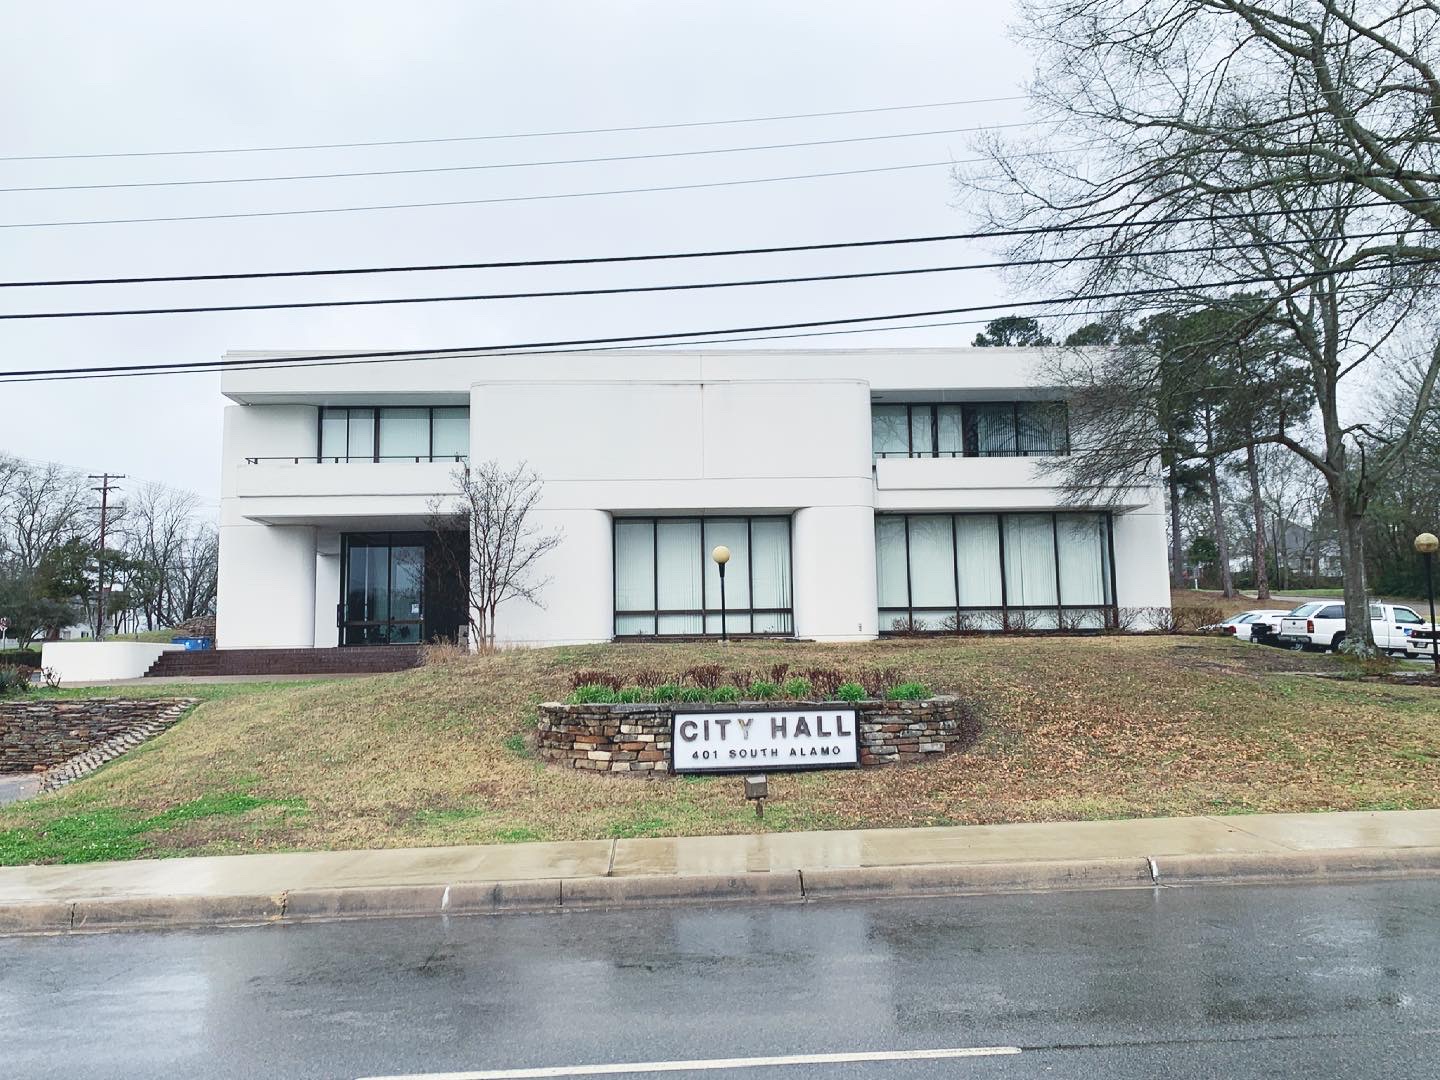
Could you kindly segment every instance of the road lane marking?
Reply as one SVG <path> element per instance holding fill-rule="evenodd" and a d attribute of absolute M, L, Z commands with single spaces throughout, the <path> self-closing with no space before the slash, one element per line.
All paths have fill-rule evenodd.
<path fill-rule="evenodd" d="M 805 1065 L 952 1059 L 1021 1054 L 1021 1048 L 1012 1046 L 980 1047 L 790 1055 L 741 1058 L 726 1058 L 486 1070 L 474 1071 L 400 1074 L 368 1077 L 360 1080 L 542 1080 L 546 1078 L 720 1070 Z"/>

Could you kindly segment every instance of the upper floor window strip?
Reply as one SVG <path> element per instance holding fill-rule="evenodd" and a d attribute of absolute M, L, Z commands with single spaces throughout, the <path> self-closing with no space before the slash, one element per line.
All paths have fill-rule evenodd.
<path fill-rule="evenodd" d="M 465 407 L 399 407 L 320 407 L 317 440 L 317 461 L 324 463 L 349 462 L 464 462 L 469 456 L 469 409 Z"/>
<path fill-rule="evenodd" d="M 874 457 L 990 457 L 1067 455 L 1069 451 L 1068 413 L 1064 401 L 1008 401 L 1004 402 L 872 404 L 872 444 Z"/>

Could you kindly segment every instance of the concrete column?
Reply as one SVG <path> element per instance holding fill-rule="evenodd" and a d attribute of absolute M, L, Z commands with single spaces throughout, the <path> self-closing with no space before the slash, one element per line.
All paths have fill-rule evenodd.
<path fill-rule="evenodd" d="M 497 644 L 541 646 L 609 641 L 613 635 L 613 538 L 610 513 L 598 510 L 540 510 L 530 520 L 540 530 L 560 529 L 562 536 L 559 546 L 535 568 L 536 579 L 551 579 L 539 596 L 540 605 L 516 599 L 502 604 L 497 614 Z"/>
<path fill-rule="evenodd" d="M 818 640 L 865 640 L 878 636 L 877 595 L 873 507 L 867 506 L 810 507 L 797 510 L 793 519 L 793 548 L 795 635 Z"/>
<path fill-rule="evenodd" d="M 1158 491 L 1144 509 L 1114 514 L 1113 525 L 1117 604 L 1121 607 L 1169 607 L 1171 600 L 1167 555 L 1166 525 L 1162 500 Z"/>
<path fill-rule="evenodd" d="M 341 572 L 340 534 L 333 529 L 316 529 L 316 543 L 314 641 L 315 647 L 336 647 L 339 643 L 339 629 L 337 623 L 337 608 L 341 594 Z"/>
<path fill-rule="evenodd" d="M 220 562 L 217 602 L 217 634 L 221 648 L 278 648 L 313 647 L 315 643 L 316 599 L 316 554 L 315 529 L 310 526 L 272 526 L 253 524 L 223 525 L 220 531 Z"/>

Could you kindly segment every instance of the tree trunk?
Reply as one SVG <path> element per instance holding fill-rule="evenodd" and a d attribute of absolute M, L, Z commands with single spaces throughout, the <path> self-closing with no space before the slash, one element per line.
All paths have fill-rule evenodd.
<path fill-rule="evenodd" d="M 1218 470 L 1215 456 L 1207 458 L 1207 470 L 1214 522 L 1214 534 L 1218 555 L 1220 583 L 1222 594 L 1227 598 L 1235 597 L 1230 565 L 1230 553 L 1218 478 Z"/>
<path fill-rule="evenodd" d="M 1184 549 L 1181 531 L 1180 514 L 1179 484 L 1173 465 L 1167 478 L 1171 532 L 1171 582 L 1173 590 L 1184 588 Z"/>
<path fill-rule="evenodd" d="M 1346 621 L 1345 651 L 1364 657 L 1373 657 L 1379 655 L 1373 640 L 1369 612 L 1369 604 L 1364 565 L 1364 512 L 1353 507 L 1346 491 L 1331 484 L 1331 501 L 1337 526 L 1337 536 L 1340 553 Z M 1317 543 L 1317 571 L 1319 555 Z"/>
<path fill-rule="evenodd" d="M 1264 509 L 1261 491 L 1257 458 L 1253 444 L 1247 447 L 1247 468 L 1250 484 L 1251 505 L 1254 516 L 1254 534 L 1253 569 L 1257 601 L 1267 601 L 1271 597 L 1268 576 Z"/>
<path fill-rule="evenodd" d="M 1277 584 L 1282 591 L 1287 587 L 1288 573 L 1288 558 L 1289 554 L 1286 536 L 1287 526 L 1285 518 L 1279 515 L 1275 518 L 1274 547 L 1277 559 Z"/>

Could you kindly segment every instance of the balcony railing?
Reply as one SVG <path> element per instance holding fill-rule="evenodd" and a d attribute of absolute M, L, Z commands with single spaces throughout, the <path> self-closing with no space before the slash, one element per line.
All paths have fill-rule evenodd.
<path fill-rule="evenodd" d="M 931 451 L 927 450 L 907 451 L 903 450 L 885 451 L 874 451 L 875 459 L 886 458 L 983 458 L 1006 457 L 1045 457 L 1066 456 L 1068 451 L 1062 448 L 1051 449 L 1023 450 L 1018 449 L 1004 450 L 986 450 L 970 452 L 959 450 L 949 450 Z"/>
<path fill-rule="evenodd" d="M 269 463 L 310 464 L 373 463 L 398 462 L 409 463 L 456 463 L 463 464 L 468 462 L 468 455 L 461 454 L 449 455 L 437 455 L 420 454 L 414 455 L 327 456 L 311 455 L 293 455 L 247 456 L 244 461 L 251 466 Z"/>

